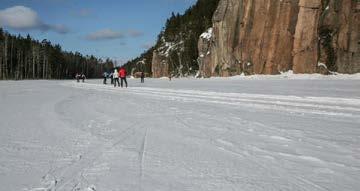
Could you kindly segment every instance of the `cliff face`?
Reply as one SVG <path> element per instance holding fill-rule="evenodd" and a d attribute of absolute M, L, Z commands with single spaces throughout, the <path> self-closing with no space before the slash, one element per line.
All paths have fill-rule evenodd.
<path fill-rule="evenodd" d="M 213 17 L 213 29 L 209 38 L 200 37 L 198 44 L 199 52 L 199 65 L 200 73 L 204 76 L 212 76 L 216 75 L 227 76 L 243 73 L 248 74 L 275 74 L 292 69 L 296 73 L 309 73 L 320 72 L 325 73 L 322 62 L 331 70 L 346 73 L 360 72 L 359 46 L 359 27 L 360 23 L 359 14 L 360 2 L 353 0 L 236 0 L 221 0 Z"/>
<path fill-rule="evenodd" d="M 156 50 L 153 52 L 152 63 L 152 74 L 154 78 L 157 78 L 165 76 L 169 76 L 169 70 L 168 55 L 166 52 L 167 51 L 166 49 L 164 53 L 164 50 Z"/>
<path fill-rule="evenodd" d="M 153 51 L 152 64 L 152 76 L 155 78 L 165 77 L 172 76 L 183 76 L 188 70 L 189 66 L 185 67 L 182 63 L 181 65 L 181 59 L 185 53 L 184 50 L 184 44 L 182 41 L 178 42 L 168 42 L 163 38 L 161 38 L 160 42 L 159 40 L 158 48 Z"/>
<path fill-rule="evenodd" d="M 317 69 L 318 55 L 318 31 L 319 21 L 321 9 L 321 0 L 300 0 L 299 5 L 300 10 L 299 10 L 296 28 L 295 29 L 293 52 L 293 69 L 295 73 L 315 73 Z"/>
<path fill-rule="evenodd" d="M 169 76 L 169 66 L 167 62 L 166 61 L 167 59 L 163 56 L 158 53 L 159 52 L 154 51 L 153 53 L 152 68 L 152 73 L 154 78 L 157 78 L 165 76 Z"/>
<path fill-rule="evenodd" d="M 125 65 L 126 68 L 133 73 L 139 72 L 152 73 L 153 77 L 172 76 L 179 76 L 195 75 L 199 70 L 199 65 L 197 60 L 198 56 L 198 51 L 197 42 L 199 37 L 203 32 L 203 31 L 212 26 L 212 20 L 213 14 L 217 8 L 219 0 L 197 0 L 197 2 L 182 14 L 177 14 L 173 13 L 170 18 L 166 21 L 164 29 L 160 33 L 154 46 L 135 59 L 128 61 Z"/>
<path fill-rule="evenodd" d="M 321 59 L 326 59 L 334 62 L 334 70 L 335 70 L 341 73 L 353 73 L 360 72 L 360 1 L 356 0 L 344 0 L 340 1 L 336 0 L 329 0 L 327 7 L 323 14 L 323 20 L 321 24 L 320 32 L 324 33 L 328 32 L 330 37 L 327 39 L 322 38 L 323 40 L 322 45 L 322 49 L 325 54 Z"/>

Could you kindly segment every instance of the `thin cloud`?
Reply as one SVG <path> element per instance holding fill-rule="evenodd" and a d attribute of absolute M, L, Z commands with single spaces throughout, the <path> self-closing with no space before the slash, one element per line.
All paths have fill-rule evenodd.
<path fill-rule="evenodd" d="M 114 31 L 110 29 L 102 29 L 104 30 L 97 31 L 86 36 L 87 41 L 88 40 L 95 41 L 103 40 L 120 39 L 125 37 L 125 36 L 122 32 L 116 31 Z"/>
<path fill-rule="evenodd" d="M 129 36 L 134 37 L 139 37 L 144 35 L 144 33 L 140 31 L 134 30 L 129 30 L 128 32 Z"/>
<path fill-rule="evenodd" d="M 51 30 L 57 31 L 56 32 L 61 34 L 65 34 L 69 32 L 69 30 L 66 26 L 62 25 L 54 25 L 50 26 Z"/>
<path fill-rule="evenodd" d="M 62 25 L 53 25 L 45 23 L 41 20 L 36 12 L 30 8 L 23 6 L 15 6 L 2 10 L 0 10 L 0 26 L 4 27 L 8 27 L 17 30 L 34 30 L 49 31 L 49 30 L 62 34 L 68 33 L 70 31 L 69 30 L 66 26 Z"/>

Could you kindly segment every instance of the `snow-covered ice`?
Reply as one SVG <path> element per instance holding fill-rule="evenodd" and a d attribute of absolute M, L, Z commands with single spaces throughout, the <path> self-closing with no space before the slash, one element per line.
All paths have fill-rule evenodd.
<path fill-rule="evenodd" d="M 73 81 L 0 81 L 0 191 L 38 191 L 47 190 L 66 191 L 171 190 L 212 190 L 216 191 L 235 190 L 247 191 L 260 190 L 308 190 L 348 190 L 355 191 L 360 188 L 360 79 L 355 75 L 322 76 L 314 75 L 297 75 L 288 74 L 279 76 L 262 76 L 202 79 L 146 79 L 145 84 L 136 79 L 129 79 L 129 88 L 123 89 L 101 84 L 102 80 L 92 80 L 85 83 L 77 83 Z"/>

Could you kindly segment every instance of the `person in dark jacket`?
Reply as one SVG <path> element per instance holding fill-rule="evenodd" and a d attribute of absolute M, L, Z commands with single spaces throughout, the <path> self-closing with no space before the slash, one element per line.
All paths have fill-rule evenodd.
<path fill-rule="evenodd" d="M 141 72 L 141 77 L 140 75 L 141 79 L 141 83 L 145 83 L 144 82 L 145 75 L 144 72 Z"/>
<path fill-rule="evenodd" d="M 103 84 L 107 84 L 108 73 L 106 72 L 103 73 L 103 80 L 104 78 L 103 83 Z"/>
<path fill-rule="evenodd" d="M 126 68 L 121 67 L 123 68 L 120 68 L 119 74 L 121 81 L 121 87 L 123 87 L 123 82 L 125 82 L 125 83 L 126 89 L 128 85 L 127 82 L 126 77 L 127 73 L 125 69 Z"/>
<path fill-rule="evenodd" d="M 78 83 L 79 81 L 80 83 L 80 79 L 81 75 L 77 73 L 76 73 L 75 77 Z"/>
<path fill-rule="evenodd" d="M 81 75 L 82 82 L 84 83 L 86 78 L 85 74 L 83 72 Z"/>
<path fill-rule="evenodd" d="M 114 84 L 114 80 L 113 75 L 115 73 L 111 72 L 109 76 L 111 80 L 111 84 Z"/>

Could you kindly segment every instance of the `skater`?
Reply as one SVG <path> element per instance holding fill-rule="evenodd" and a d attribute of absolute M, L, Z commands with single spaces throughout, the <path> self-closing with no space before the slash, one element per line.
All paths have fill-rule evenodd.
<path fill-rule="evenodd" d="M 81 77 L 83 84 L 85 81 L 86 77 L 84 73 L 82 73 L 80 79 Z"/>
<path fill-rule="evenodd" d="M 114 84 L 114 80 L 113 75 L 115 73 L 111 72 L 109 76 L 111 80 L 111 84 Z"/>
<path fill-rule="evenodd" d="M 144 72 L 141 72 L 141 83 L 145 83 L 144 82 L 145 75 Z"/>
<path fill-rule="evenodd" d="M 78 83 L 80 82 L 80 74 L 78 73 L 76 73 L 75 77 Z"/>
<path fill-rule="evenodd" d="M 119 88 L 120 86 L 119 78 L 119 74 L 117 70 L 117 69 L 115 69 L 113 74 L 114 86 L 115 88 L 117 83 Z"/>
<path fill-rule="evenodd" d="M 103 74 L 104 81 L 103 79 L 103 84 L 107 84 L 107 80 L 108 74 L 109 73 L 105 72 Z"/>
<path fill-rule="evenodd" d="M 123 87 L 123 80 L 125 83 L 126 89 L 128 85 L 127 84 L 126 76 L 127 74 L 125 68 L 122 67 L 119 72 L 119 73 L 121 80 L 121 87 Z"/>

